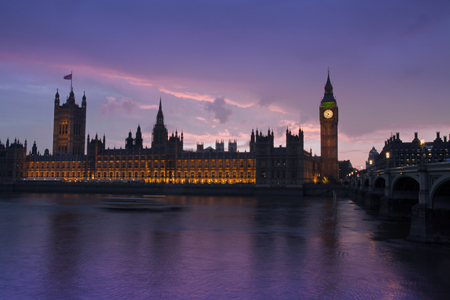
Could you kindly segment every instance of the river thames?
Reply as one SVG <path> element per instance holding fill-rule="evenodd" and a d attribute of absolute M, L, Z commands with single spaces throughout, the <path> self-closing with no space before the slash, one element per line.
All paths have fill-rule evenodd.
<path fill-rule="evenodd" d="M 0 195 L 0 299 L 249 299 L 447 299 L 450 292 L 450 246 L 416 244 L 403 239 L 408 235 L 409 226 L 408 222 L 379 220 L 376 212 L 363 209 L 349 199 L 285 197 L 240 197 L 166 196 L 167 203 L 186 205 L 186 210 L 159 213 L 109 210 L 98 207 L 100 195 L 41 194 Z"/>

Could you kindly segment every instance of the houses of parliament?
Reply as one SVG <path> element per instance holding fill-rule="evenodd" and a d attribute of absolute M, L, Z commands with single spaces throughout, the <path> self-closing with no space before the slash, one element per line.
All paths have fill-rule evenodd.
<path fill-rule="evenodd" d="M 249 151 L 238 152 L 236 140 L 230 140 L 226 152 L 223 140 L 217 141 L 214 148 L 198 144 L 196 151 L 183 150 L 183 133 L 176 132 L 169 134 L 165 124 L 161 99 L 152 134 L 151 148 L 144 147 L 141 129 L 138 125 L 135 135 L 130 132 L 125 140 L 125 145 L 119 149 L 106 148 L 106 137 L 86 137 L 86 116 L 87 102 L 86 95 L 82 96 L 81 106 L 76 103 L 72 87 L 66 102 L 61 105 L 59 91 L 55 94 L 54 105 L 53 148 L 51 155 L 47 149 L 42 154 L 38 152 L 36 142 L 31 146 L 31 150 L 27 155 L 27 142 L 23 143 L 17 140 L 11 143 L 8 139 L 5 145 L 0 142 L 0 182 L 10 182 L 19 180 L 78 181 L 136 181 L 161 184 L 249 184 L 260 186 L 276 186 L 297 187 L 326 176 L 338 180 L 338 109 L 328 73 L 324 96 L 319 106 L 321 130 L 321 157 L 313 156 L 311 151 L 304 151 L 304 132 L 300 129 L 296 132 L 286 129 L 286 147 L 274 147 L 274 133 L 270 129 L 266 132 L 252 130 L 249 141 Z"/>

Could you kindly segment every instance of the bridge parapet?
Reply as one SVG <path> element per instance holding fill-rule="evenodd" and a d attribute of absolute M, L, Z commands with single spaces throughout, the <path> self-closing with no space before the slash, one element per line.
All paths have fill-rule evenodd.
<path fill-rule="evenodd" d="M 405 217 L 407 213 L 411 218 L 411 225 L 409 239 L 418 241 L 429 242 L 450 242 L 450 162 L 438 162 L 440 163 L 426 164 L 412 166 L 389 168 L 367 172 L 361 172 L 349 178 L 350 182 L 354 183 L 349 185 L 355 189 L 367 191 L 367 196 L 382 195 L 380 202 L 380 215 L 388 217 Z"/>
<path fill-rule="evenodd" d="M 380 190 L 382 187 L 379 180 L 380 178 L 384 179 L 384 197 L 392 198 L 394 193 L 395 185 L 401 178 L 406 177 L 410 178 L 418 183 L 420 188 L 418 195 L 419 202 L 427 207 L 433 208 L 434 198 L 440 187 L 450 181 L 450 162 L 440 162 L 438 163 L 417 165 L 413 166 L 397 167 L 371 171 L 367 172 L 362 171 L 349 178 L 350 183 L 350 187 L 361 191 L 365 191 L 371 194 L 379 194 Z M 403 179 L 403 183 L 407 189 L 408 185 Z"/>

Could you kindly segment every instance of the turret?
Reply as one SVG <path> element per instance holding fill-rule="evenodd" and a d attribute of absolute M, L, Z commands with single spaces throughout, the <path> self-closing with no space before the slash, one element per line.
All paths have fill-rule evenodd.
<path fill-rule="evenodd" d="M 66 101 L 66 103 L 73 104 L 75 104 L 75 98 L 73 90 L 73 88 L 72 88 L 69 96 Z"/>
<path fill-rule="evenodd" d="M 55 106 L 59 106 L 60 104 L 60 98 L 59 91 L 57 88 L 57 93 L 55 95 Z"/>
<path fill-rule="evenodd" d="M 129 150 L 133 149 L 133 140 L 131 131 L 130 130 L 128 137 L 126 138 L 126 142 L 125 149 L 131 149 Z"/>
<path fill-rule="evenodd" d="M 86 108 L 87 103 L 86 100 L 85 91 L 82 98 L 82 108 Z"/>
<path fill-rule="evenodd" d="M 224 142 L 222 139 L 219 143 L 219 140 L 216 140 L 216 151 L 219 152 L 224 152 Z"/>
<path fill-rule="evenodd" d="M 228 145 L 228 151 L 231 152 L 237 152 L 237 143 L 236 139 L 232 140 L 229 140 Z"/>
<path fill-rule="evenodd" d="M 249 144 L 250 148 L 250 152 L 254 152 L 255 148 L 255 134 L 253 129 L 252 128 L 251 139 Z"/>
<path fill-rule="evenodd" d="M 143 142 L 141 130 L 140 126 L 139 124 L 136 132 L 135 145 L 136 150 L 137 149 L 142 149 L 143 147 Z"/>
<path fill-rule="evenodd" d="M 34 145 L 33 143 L 31 154 L 33 155 L 37 155 L 37 148 L 36 141 L 34 141 Z"/>

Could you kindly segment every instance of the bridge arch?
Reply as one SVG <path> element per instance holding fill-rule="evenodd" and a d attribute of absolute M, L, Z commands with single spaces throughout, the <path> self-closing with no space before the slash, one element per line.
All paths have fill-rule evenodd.
<path fill-rule="evenodd" d="M 418 201 L 419 197 L 420 185 L 418 179 L 414 177 L 406 175 L 401 175 L 394 178 L 391 189 L 391 194 L 393 199 L 409 199 Z"/>
<path fill-rule="evenodd" d="M 435 209 L 450 209 L 450 175 L 447 175 L 440 177 L 433 185 L 432 189 L 430 193 L 431 197 L 432 208 Z"/>
<path fill-rule="evenodd" d="M 386 181 L 384 177 L 382 176 L 376 176 L 374 180 L 373 189 L 373 193 L 376 194 L 381 195 L 385 193 L 385 189 Z"/>

